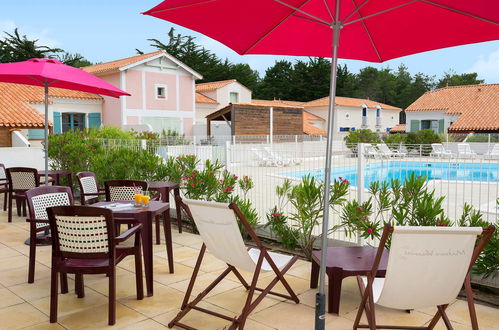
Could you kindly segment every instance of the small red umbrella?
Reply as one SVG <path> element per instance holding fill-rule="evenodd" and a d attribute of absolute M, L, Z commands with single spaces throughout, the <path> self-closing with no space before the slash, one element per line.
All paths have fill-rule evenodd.
<path fill-rule="evenodd" d="M 327 260 L 327 237 L 329 213 L 329 190 L 333 134 L 337 133 L 337 124 L 335 120 L 335 102 L 337 59 L 341 58 L 380 62 L 399 57 L 435 49 L 499 39 L 499 0 L 493 0 L 216 0 L 166 0 L 144 13 L 195 30 L 221 42 L 241 54 L 263 54 L 332 57 L 328 129 L 324 187 L 324 200 L 323 235 L 321 260 Z M 324 329 L 324 308 L 325 264 L 321 262 L 319 290 L 316 307 L 316 328 Z"/>
<path fill-rule="evenodd" d="M 116 97 L 129 94 L 121 90 L 101 79 L 91 74 L 77 68 L 66 65 L 59 61 L 54 59 L 42 59 L 34 58 L 26 61 L 0 64 L 0 82 L 14 83 L 45 87 L 45 132 L 44 136 L 45 148 L 45 170 L 48 171 L 48 86 L 54 87 L 80 91 Z M 45 175 L 45 184 L 48 185 L 48 175 Z"/>

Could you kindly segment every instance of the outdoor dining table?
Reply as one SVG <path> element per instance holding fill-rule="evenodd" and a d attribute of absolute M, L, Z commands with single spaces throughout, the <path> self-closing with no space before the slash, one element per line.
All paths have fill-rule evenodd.
<path fill-rule="evenodd" d="M 143 254 L 146 283 L 147 296 L 153 296 L 153 248 L 152 225 L 154 220 L 157 215 L 164 214 L 164 223 L 166 235 L 166 245 L 169 269 L 170 273 L 174 273 L 172 236 L 171 231 L 171 224 L 169 214 L 169 203 L 157 201 L 152 201 L 146 206 L 122 209 L 118 208 L 115 209 L 111 208 L 113 215 L 116 219 L 116 223 L 129 223 L 126 219 L 130 219 L 131 222 L 143 224 L 141 232 Z M 110 204 L 129 203 L 133 201 L 124 201 L 122 202 L 99 202 L 91 205 L 94 207 L 103 207 Z"/>
<path fill-rule="evenodd" d="M 66 176 L 68 185 L 72 190 L 73 185 L 72 184 L 72 172 L 68 170 L 49 170 L 47 171 L 43 170 L 39 170 L 38 173 L 41 176 L 45 176 L 48 172 L 48 176 L 53 178 L 54 180 L 54 185 L 60 185 L 61 180 L 61 177 Z"/>
<path fill-rule="evenodd" d="M 160 193 L 162 202 L 169 203 L 170 201 L 170 191 L 173 190 L 175 196 L 180 196 L 180 185 L 174 182 L 160 181 L 147 181 L 149 191 L 156 191 Z M 176 213 L 178 229 L 179 233 L 182 233 L 181 211 L 180 207 L 176 207 Z M 160 244 L 159 239 L 158 241 L 159 235 L 159 227 L 156 227 L 156 234 L 157 240 L 156 244 Z"/>

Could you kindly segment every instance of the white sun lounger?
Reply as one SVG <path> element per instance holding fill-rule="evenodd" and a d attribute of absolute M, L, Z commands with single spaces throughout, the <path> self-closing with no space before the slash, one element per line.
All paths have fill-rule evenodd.
<path fill-rule="evenodd" d="M 485 230 L 480 227 L 413 227 L 409 226 L 393 227 L 387 226 L 383 233 L 375 260 L 371 271 L 367 277 L 357 277 L 362 300 L 352 329 L 360 327 L 374 329 L 432 329 L 442 316 L 447 329 L 453 329 L 445 312 L 446 307 L 455 300 L 461 289 L 464 281 L 467 296 L 472 328 L 477 330 L 478 326 L 473 301 L 470 278 L 471 268 L 485 245 L 487 244 L 495 229 L 492 225 Z M 407 310 L 432 307 L 436 307 L 437 311 L 430 324 L 423 327 L 413 327 L 394 325 L 382 325 L 376 324 L 375 305 L 380 305 L 391 309 Z M 386 241 L 393 232 L 385 278 L 375 278 Z M 359 325 L 360 319 L 365 310 L 369 325 Z M 482 234 L 480 241 L 475 247 L 477 236 Z"/>
<path fill-rule="evenodd" d="M 458 146 L 458 155 L 459 157 L 468 158 L 476 156 L 476 153 L 472 151 L 470 145 L 467 143 L 459 143 Z"/>
<path fill-rule="evenodd" d="M 407 155 L 397 150 L 393 151 L 384 143 L 380 144 L 377 144 L 377 147 L 382 155 L 386 157 L 403 157 Z"/>
<path fill-rule="evenodd" d="M 499 159 L 499 143 L 495 143 L 491 149 L 487 152 L 486 157 L 486 158 L 493 159 Z"/>
<path fill-rule="evenodd" d="M 176 325 L 185 329 L 192 329 L 179 321 L 192 309 L 216 316 L 231 322 L 227 329 L 243 329 L 247 317 L 267 294 L 275 295 L 299 303 L 298 298 L 285 279 L 284 275 L 296 261 L 297 257 L 267 251 L 262 243 L 235 204 L 220 203 L 186 199 L 177 197 L 177 204 L 184 208 L 186 212 L 194 221 L 204 243 L 203 244 L 179 313 L 169 324 L 170 328 Z M 196 305 L 232 271 L 241 284 L 249 291 L 247 295 L 242 294 L 240 298 L 246 300 L 240 315 L 235 317 L 222 314 Z M 205 289 L 190 301 L 192 292 L 206 249 L 216 258 L 226 263 L 228 267 Z M 256 286 L 261 272 L 273 272 L 276 276 L 264 289 Z M 238 221 L 242 224 L 257 248 L 246 248 L 238 226 Z M 253 274 L 251 283 L 249 285 L 238 271 L 238 268 Z M 288 294 L 278 293 L 270 290 L 279 282 L 284 286 Z M 256 291 L 262 292 L 253 299 Z"/>
<path fill-rule="evenodd" d="M 432 150 L 430 156 L 442 158 L 448 157 L 450 157 L 448 158 L 456 156 L 450 151 L 446 149 L 445 148 L 442 143 L 433 143 L 431 144 Z"/>
<path fill-rule="evenodd" d="M 364 147 L 364 155 L 367 157 L 378 158 L 383 157 L 383 154 L 374 146 L 370 144 L 365 144 Z"/>

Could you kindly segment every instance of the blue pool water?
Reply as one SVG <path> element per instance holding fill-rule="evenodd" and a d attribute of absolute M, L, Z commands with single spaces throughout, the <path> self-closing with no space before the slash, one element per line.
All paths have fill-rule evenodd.
<path fill-rule="evenodd" d="M 386 181 L 390 182 L 393 179 L 399 179 L 402 183 L 412 172 L 417 176 L 425 176 L 430 180 L 436 180 L 497 182 L 499 181 L 499 169 L 497 163 L 489 164 L 472 163 L 436 162 L 419 162 L 392 161 L 388 162 L 366 164 L 365 187 L 369 187 L 370 183 L 374 181 Z M 346 166 L 332 168 L 332 179 L 340 177 L 349 180 L 352 186 L 357 186 L 357 166 Z M 311 170 L 285 173 L 284 175 L 289 177 L 300 178 L 308 174 L 313 175 L 316 179 L 323 180 L 325 170 Z"/>

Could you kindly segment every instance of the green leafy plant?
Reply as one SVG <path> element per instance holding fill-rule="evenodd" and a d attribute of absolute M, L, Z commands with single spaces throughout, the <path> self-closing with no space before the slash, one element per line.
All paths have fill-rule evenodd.
<path fill-rule="evenodd" d="M 369 129 L 358 129 L 360 130 L 350 131 L 345 138 L 345 142 L 347 146 L 352 152 L 357 153 L 357 143 L 380 143 L 381 139 L 379 133 L 374 132 Z"/>

